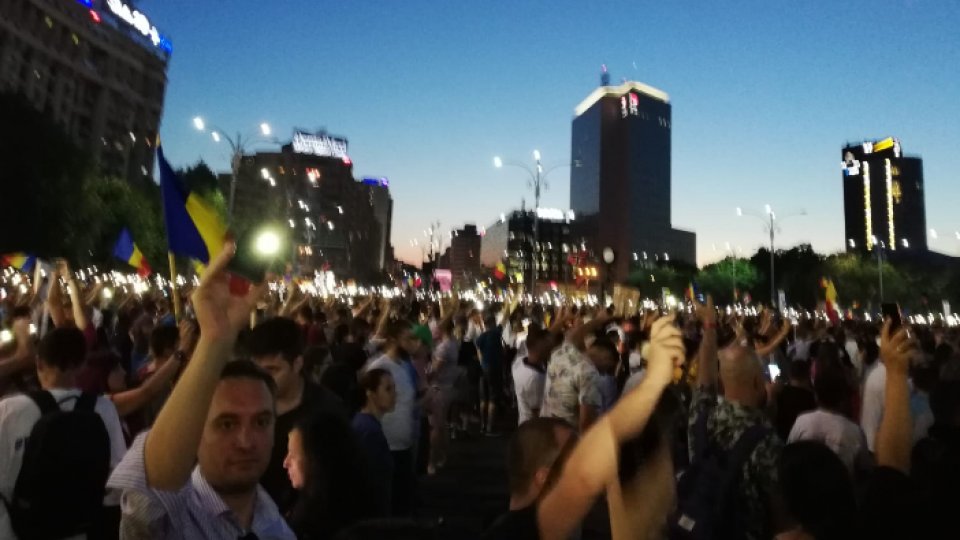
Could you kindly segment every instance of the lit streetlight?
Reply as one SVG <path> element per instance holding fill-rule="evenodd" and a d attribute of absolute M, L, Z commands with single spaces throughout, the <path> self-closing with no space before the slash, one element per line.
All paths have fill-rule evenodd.
<path fill-rule="evenodd" d="M 556 169 L 570 167 L 571 163 L 565 163 L 554 166 L 545 171 L 542 162 L 542 156 L 539 150 L 534 149 L 533 156 L 536 165 L 533 169 L 523 163 L 511 161 L 504 162 L 499 156 L 494 156 L 494 166 L 499 169 L 508 166 L 520 168 L 526 171 L 530 176 L 528 185 L 534 189 L 535 201 L 533 223 L 533 243 L 531 251 L 531 274 L 530 287 L 535 291 L 537 280 L 537 258 L 540 250 L 539 245 L 539 218 L 538 213 L 542 189 L 549 187 L 546 181 L 547 176 Z"/>
<path fill-rule="evenodd" d="M 230 190 L 228 202 L 228 213 L 232 217 L 234 209 L 236 183 L 238 178 L 241 161 L 246 149 L 247 144 L 256 139 L 253 135 L 244 136 L 238 132 L 236 136 L 232 138 L 224 130 L 211 125 L 211 138 L 218 144 L 224 138 L 231 147 L 231 175 Z M 259 125 L 259 141 L 277 143 L 277 139 L 271 139 L 272 129 L 268 123 L 264 122 Z M 207 125 L 204 119 L 200 116 L 195 116 L 193 120 L 193 127 L 199 131 L 206 131 Z M 266 169 L 261 169 L 264 180 L 269 182 L 273 188 L 277 184 Z"/>

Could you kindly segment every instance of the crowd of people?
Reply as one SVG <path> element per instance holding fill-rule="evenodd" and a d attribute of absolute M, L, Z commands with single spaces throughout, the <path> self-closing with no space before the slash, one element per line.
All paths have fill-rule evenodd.
<path fill-rule="evenodd" d="M 32 290 L 6 294 L 0 309 L 12 337 L 0 350 L 0 539 L 104 538 L 343 539 L 436 537 L 436 525 L 417 520 L 419 481 L 447 467 L 451 440 L 509 436 L 507 455 L 509 506 L 485 527 L 484 539 L 576 538 L 587 513 L 601 507 L 613 538 L 729 539 L 957 538 L 949 512 L 960 473 L 960 334 L 954 329 L 846 320 L 837 325 L 805 319 L 795 323 L 768 309 L 755 318 L 724 314 L 708 299 L 679 314 L 522 303 L 519 296 L 485 307 L 451 297 L 435 301 L 370 296 L 348 303 L 305 296 L 292 283 L 282 300 L 257 283 L 240 292 L 226 269 L 235 249 L 229 245 L 207 269 L 177 320 L 165 295 L 104 296 L 99 286 L 83 287 L 64 262 Z"/>

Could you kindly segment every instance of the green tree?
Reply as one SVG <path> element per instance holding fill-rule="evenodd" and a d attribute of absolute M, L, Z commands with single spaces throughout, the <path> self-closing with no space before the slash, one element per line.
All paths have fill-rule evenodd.
<path fill-rule="evenodd" d="M 734 287 L 738 290 L 742 299 L 744 292 L 752 291 L 756 289 L 759 283 L 759 275 L 756 269 L 749 260 L 732 257 L 728 257 L 718 262 L 707 265 L 697 274 L 696 281 L 703 293 L 712 295 L 715 301 L 719 303 L 730 303 L 734 300 L 733 295 Z"/>

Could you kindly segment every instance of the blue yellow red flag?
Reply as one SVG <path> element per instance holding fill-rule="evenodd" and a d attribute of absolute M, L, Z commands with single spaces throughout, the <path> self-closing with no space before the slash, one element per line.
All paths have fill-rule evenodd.
<path fill-rule="evenodd" d="M 133 240 L 131 235 L 128 229 L 124 228 L 121 232 L 113 252 L 114 256 L 119 259 L 126 262 L 137 269 L 140 275 L 145 276 L 151 274 L 151 269 L 142 253 Z"/>
<path fill-rule="evenodd" d="M 170 252 L 193 258 L 206 264 L 221 251 L 226 237 L 227 228 L 217 213 L 205 200 L 195 193 L 188 193 L 164 156 L 162 147 L 158 144 L 157 151 L 164 215 Z"/>

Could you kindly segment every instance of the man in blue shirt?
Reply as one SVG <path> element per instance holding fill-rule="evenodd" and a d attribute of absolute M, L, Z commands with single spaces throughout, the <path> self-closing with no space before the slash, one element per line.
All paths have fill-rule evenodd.
<path fill-rule="evenodd" d="M 490 436 L 494 436 L 498 434 L 494 429 L 494 422 L 498 401 L 502 398 L 504 391 L 503 363 L 504 349 L 502 327 L 497 324 L 496 317 L 492 314 L 487 316 L 484 323 L 486 330 L 477 338 L 475 343 L 479 353 L 482 370 L 481 389 L 481 408 L 480 413 L 481 431 Z"/>

